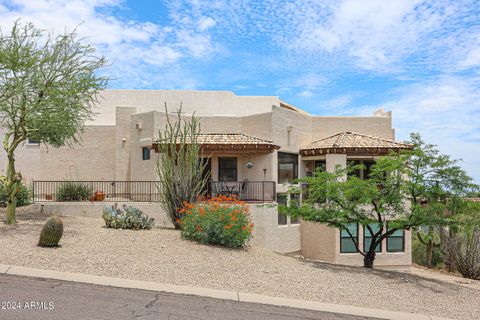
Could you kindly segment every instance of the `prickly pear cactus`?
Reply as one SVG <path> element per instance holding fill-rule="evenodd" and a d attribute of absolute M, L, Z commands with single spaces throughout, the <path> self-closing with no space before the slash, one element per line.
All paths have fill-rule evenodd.
<path fill-rule="evenodd" d="M 117 204 L 110 207 L 106 206 L 103 211 L 102 217 L 104 220 L 107 228 L 124 229 L 151 229 L 152 226 L 154 226 L 154 218 L 148 216 L 143 213 L 140 209 L 129 206 L 124 205 L 123 210 L 119 208 Z"/>
<path fill-rule="evenodd" d="M 46 223 L 42 229 L 38 245 L 44 247 L 57 247 L 58 243 L 61 238 L 63 234 L 63 222 L 60 218 L 56 217 L 51 217 Z"/>

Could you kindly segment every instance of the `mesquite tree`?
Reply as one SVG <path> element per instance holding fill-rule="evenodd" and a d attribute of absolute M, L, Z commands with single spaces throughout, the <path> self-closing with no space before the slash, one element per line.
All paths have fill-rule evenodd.
<path fill-rule="evenodd" d="M 423 145 L 419 136 L 414 134 L 412 138 L 414 147 L 412 151 L 391 154 L 381 158 L 373 165 L 368 179 L 363 180 L 350 174 L 362 166 L 337 167 L 334 173 L 317 170 L 313 177 L 300 178 L 300 182 L 306 184 L 305 195 L 301 205 L 280 208 L 281 211 L 295 217 L 300 217 L 304 220 L 322 223 L 345 230 L 353 242 L 357 250 L 364 258 L 364 267 L 373 268 L 375 258 L 375 249 L 385 239 L 397 231 L 412 228 L 450 225 L 453 221 L 448 212 L 446 198 L 463 192 L 471 185 L 470 180 L 459 167 L 449 162 L 443 156 L 436 163 L 440 166 L 425 167 L 425 162 L 418 159 Z M 360 247 L 356 237 L 350 233 L 349 227 L 353 222 L 363 225 L 371 238 L 370 246 L 364 250 Z M 428 157 L 439 157 L 438 153 Z"/>
<path fill-rule="evenodd" d="M 79 39 L 75 33 L 67 33 L 60 35 L 47 34 L 30 23 L 23 25 L 17 21 L 9 34 L 0 33 L 0 126 L 6 132 L 2 143 L 8 159 L 6 176 L 2 178 L 7 196 L 7 223 L 11 224 L 16 222 L 16 194 L 21 176 L 15 169 L 15 151 L 20 144 L 30 138 L 55 147 L 78 142 L 77 134 L 81 131 L 85 122 L 93 117 L 92 104 L 96 101 L 97 93 L 106 86 L 107 79 L 101 76 L 97 76 L 95 72 L 106 64 L 104 57 L 95 57 L 95 48 Z"/>
<path fill-rule="evenodd" d="M 198 142 L 198 136 L 200 132 L 200 128 L 199 119 L 193 115 L 189 118 L 182 118 L 181 111 L 181 106 L 178 111 L 176 120 L 172 122 L 168 113 L 167 107 L 165 104 L 165 111 L 167 122 L 165 129 L 159 132 L 159 138 L 156 144 L 157 150 L 161 152 L 161 156 L 157 159 L 156 168 L 157 174 L 160 181 L 159 190 L 161 206 L 165 211 L 176 229 L 180 228 L 179 220 L 182 216 L 181 210 L 186 203 L 194 203 L 205 193 L 208 177 L 205 173 L 207 162 L 202 160 L 201 156 L 201 148 Z"/>

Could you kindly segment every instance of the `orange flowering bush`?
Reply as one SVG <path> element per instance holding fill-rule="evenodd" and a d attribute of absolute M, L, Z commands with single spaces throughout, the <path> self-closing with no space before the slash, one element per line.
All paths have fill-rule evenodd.
<path fill-rule="evenodd" d="M 205 199 L 194 204 L 184 203 L 183 207 L 181 210 L 182 218 L 178 221 L 182 228 L 182 238 L 206 244 L 217 244 L 229 247 L 236 248 L 244 246 L 251 236 L 253 225 L 250 221 L 249 217 L 248 208 L 245 203 L 234 198 L 220 196 L 209 199 Z"/>

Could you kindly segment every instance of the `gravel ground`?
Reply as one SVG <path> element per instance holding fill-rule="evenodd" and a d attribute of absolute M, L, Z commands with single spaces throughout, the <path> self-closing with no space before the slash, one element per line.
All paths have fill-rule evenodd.
<path fill-rule="evenodd" d="M 424 314 L 457 319 L 480 319 L 480 282 L 444 275 L 412 267 L 412 273 L 374 270 L 370 271 L 355 267 L 338 266 L 301 260 L 293 257 L 280 255 L 262 248 L 254 247 L 238 250 L 202 245 L 181 239 L 178 231 L 156 228 L 146 231 L 116 230 L 104 228 L 102 219 L 67 216 L 63 217 L 65 229 L 61 248 L 51 249 L 37 247 L 38 236 L 46 217 L 22 208 L 19 213 L 17 226 L 9 226 L 0 222 L 0 264 L 7 264 L 53 270 L 85 273 L 159 282 L 212 288 L 326 302 Z M 0 221 L 4 220 L 4 210 L 0 208 Z"/>

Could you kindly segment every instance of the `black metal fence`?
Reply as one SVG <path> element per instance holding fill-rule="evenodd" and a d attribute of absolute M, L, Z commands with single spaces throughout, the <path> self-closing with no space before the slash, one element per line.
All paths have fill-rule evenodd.
<path fill-rule="evenodd" d="M 160 201 L 159 189 L 162 184 L 158 181 L 33 181 L 33 202 L 70 202 L 93 201 L 126 202 L 156 202 Z M 233 181 L 229 182 L 213 181 L 208 181 L 206 194 L 212 197 L 217 195 L 230 196 L 234 196 L 244 201 L 265 202 L 276 201 L 276 183 L 272 181 Z"/>
<path fill-rule="evenodd" d="M 233 181 L 229 182 L 217 181 L 209 181 L 208 184 L 207 195 L 212 196 L 222 195 L 225 196 L 234 196 L 243 201 L 264 202 L 276 201 L 276 183 L 272 181 Z"/>
<path fill-rule="evenodd" d="M 98 201 L 125 202 L 156 202 L 160 200 L 158 189 L 160 182 L 156 181 L 33 181 L 33 202 L 61 202 Z"/>

